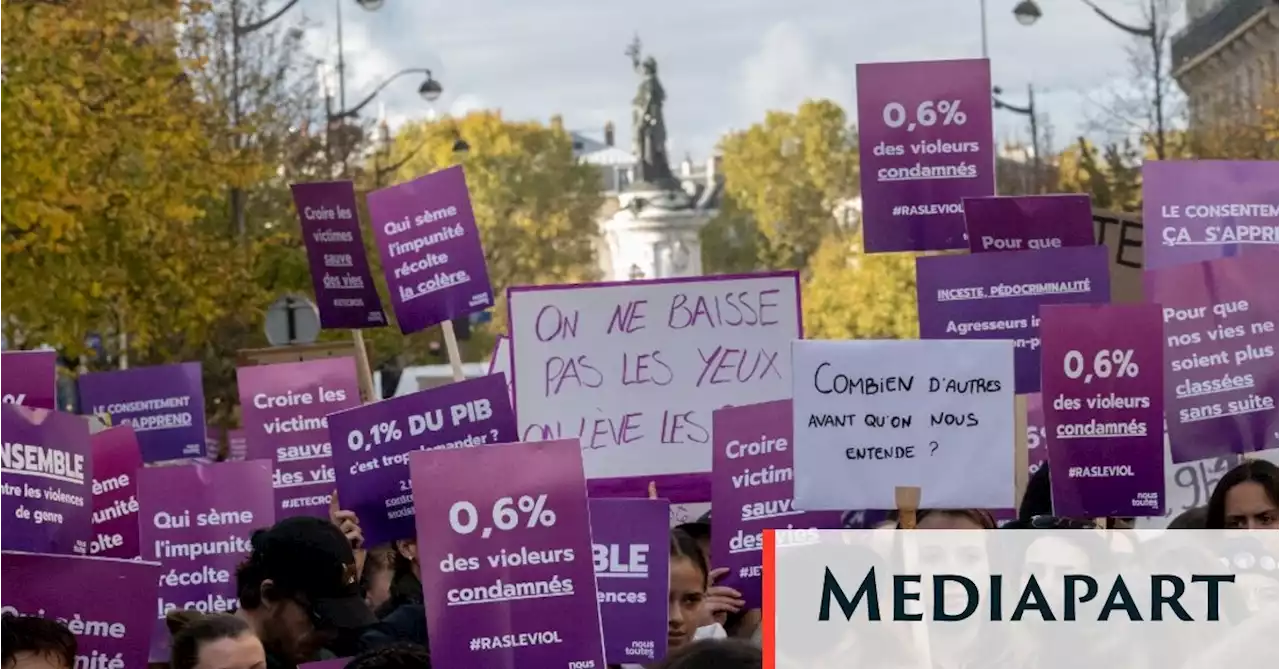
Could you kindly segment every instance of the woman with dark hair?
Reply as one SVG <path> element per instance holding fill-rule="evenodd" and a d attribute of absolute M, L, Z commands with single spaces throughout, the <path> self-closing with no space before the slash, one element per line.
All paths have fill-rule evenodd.
<path fill-rule="evenodd" d="M 693 642 L 699 632 L 699 626 L 705 617 L 704 605 L 710 578 L 706 559 L 696 540 L 680 529 L 673 529 L 670 534 L 669 586 L 667 651 L 668 655 Z M 639 669 L 640 665 L 622 665 L 623 669 Z"/>
<path fill-rule="evenodd" d="M 916 517 L 917 529 L 977 530 L 993 530 L 997 528 L 996 521 L 990 512 L 980 509 L 928 509 L 917 511 Z M 896 527 L 901 530 L 900 518 Z"/>
<path fill-rule="evenodd" d="M 67 627 L 56 621 L 34 616 L 18 616 L 6 612 L 0 621 L 3 637 L 0 646 L 3 654 L 2 669 L 72 669 L 76 664 L 77 640 Z"/>
<path fill-rule="evenodd" d="M 1226 473 L 1216 486 L 1209 499 L 1207 506 L 1206 529 L 1277 529 L 1280 525 L 1277 496 L 1278 480 L 1278 470 L 1276 465 L 1262 459 L 1251 459 L 1242 463 Z"/>
<path fill-rule="evenodd" d="M 670 655 L 659 665 L 659 669 L 760 669 L 763 665 L 761 649 L 750 642 L 732 639 L 723 640 L 701 640 L 685 646 Z"/>
<path fill-rule="evenodd" d="M 266 669 L 267 661 L 263 645 L 248 623 L 241 618 L 228 614 L 202 614 L 192 611 L 173 611 L 166 616 L 166 624 L 172 636 L 170 665 L 172 669 Z"/>
<path fill-rule="evenodd" d="M 426 648 L 415 644 L 401 643 L 365 652 L 354 658 L 346 665 L 345 669 L 431 669 L 430 655 Z"/>

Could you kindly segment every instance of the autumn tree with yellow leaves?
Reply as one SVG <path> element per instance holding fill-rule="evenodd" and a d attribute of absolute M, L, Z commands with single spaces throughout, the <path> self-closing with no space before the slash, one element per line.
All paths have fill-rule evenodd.
<path fill-rule="evenodd" d="M 463 117 L 409 123 L 399 128 L 385 157 L 370 160 L 364 171 L 368 178 L 376 177 L 382 185 L 390 185 L 462 163 L 496 298 L 492 325 L 478 330 L 467 352 L 472 359 L 486 357 L 491 350 L 494 334 L 505 331 L 505 289 L 511 286 L 580 282 L 599 279 L 595 249 L 603 186 L 596 168 L 578 161 L 573 154 L 572 140 L 565 130 L 535 122 L 505 120 L 497 111 L 481 111 Z M 404 345 L 397 333 L 370 333 L 379 355 Z M 460 138 L 469 147 L 466 152 L 454 151 Z M 384 170 L 399 163 L 389 174 Z M 411 337 L 419 340 L 432 334 Z"/>
<path fill-rule="evenodd" d="M 727 195 L 719 213 L 702 233 L 704 268 L 710 273 L 735 273 L 766 269 L 801 269 L 803 286 L 803 314 L 806 337 L 827 339 L 908 338 L 917 336 L 914 254 L 863 254 L 857 222 L 837 219 L 839 212 L 856 210 L 859 182 L 858 136 L 842 108 L 828 99 L 804 102 L 795 112 L 770 111 L 762 122 L 724 137 L 721 143 Z"/>

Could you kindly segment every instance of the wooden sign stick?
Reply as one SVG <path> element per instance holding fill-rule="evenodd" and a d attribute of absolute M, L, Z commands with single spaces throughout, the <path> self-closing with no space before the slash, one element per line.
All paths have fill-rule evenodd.
<path fill-rule="evenodd" d="M 656 482 L 650 481 L 648 485 L 648 499 L 657 499 L 658 497 L 657 491 Z"/>
<path fill-rule="evenodd" d="M 895 490 L 895 504 L 897 508 L 900 528 L 905 529 L 917 529 L 917 517 L 921 496 L 921 488 L 913 486 L 897 486 Z"/>
<path fill-rule="evenodd" d="M 465 380 L 465 376 L 463 370 L 459 347 L 452 321 L 446 319 L 441 325 L 442 332 L 452 369 L 455 383 Z"/>

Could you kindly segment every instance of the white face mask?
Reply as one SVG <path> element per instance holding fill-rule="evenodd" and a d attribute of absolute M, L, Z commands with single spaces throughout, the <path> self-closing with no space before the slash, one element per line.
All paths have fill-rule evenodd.
<path fill-rule="evenodd" d="M 729 637 L 723 627 L 718 622 L 713 624 L 700 627 L 696 630 L 693 636 L 694 641 L 706 639 L 725 639 Z"/>

